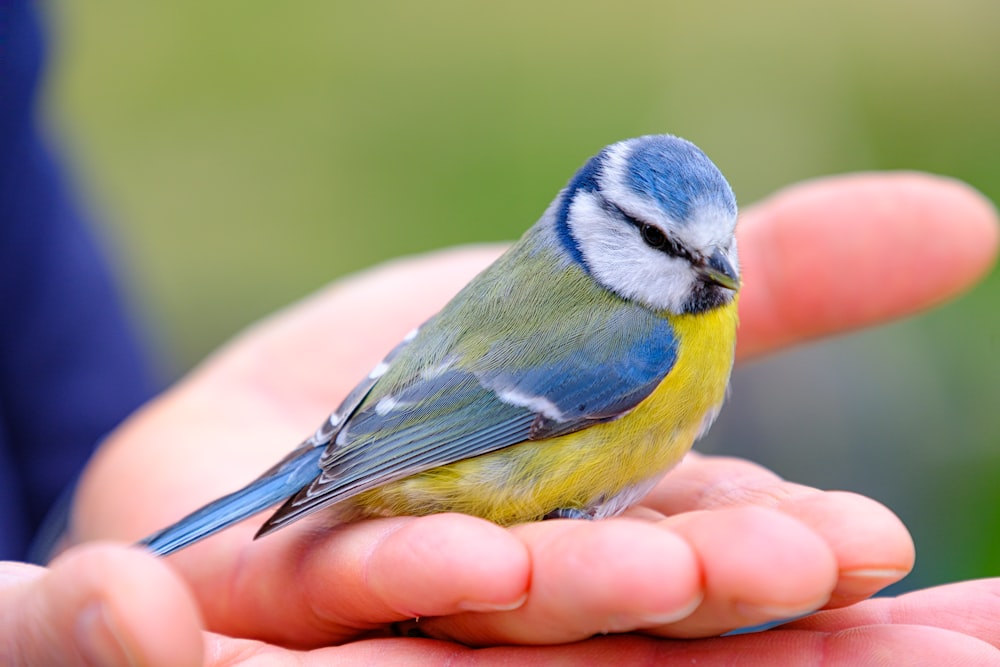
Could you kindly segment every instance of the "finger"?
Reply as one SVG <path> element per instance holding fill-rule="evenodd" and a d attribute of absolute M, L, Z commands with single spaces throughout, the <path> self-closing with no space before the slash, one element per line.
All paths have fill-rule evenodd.
<path fill-rule="evenodd" d="M 743 215 L 738 227 L 744 282 L 740 304 L 741 326 L 737 355 L 745 358 L 818 337 L 874 324 L 925 309 L 965 289 L 985 273 L 994 261 L 998 242 L 997 211 L 989 201 L 971 187 L 954 180 L 918 173 L 872 173 L 821 179 L 793 186 L 754 206 Z"/>
<path fill-rule="evenodd" d="M 821 612 L 784 626 L 790 629 L 817 630 L 828 632 L 836 632 L 860 626 L 890 623 L 902 623 L 940 628 L 964 633 L 979 638 L 1000 650 L 1000 627 L 995 620 L 1000 617 L 1000 578 L 959 582 L 908 593 L 895 598 L 876 598 L 842 609 Z"/>
<path fill-rule="evenodd" d="M 523 603 L 529 586 L 531 566 L 527 549 L 513 534 L 489 522 L 463 515 L 443 514 L 420 518 L 395 518 L 360 522 L 328 529 L 318 520 L 239 547 L 238 568 L 225 567 L 230 559 L 207 555 L 219 545 L 196 545 L 170 559 L 191 578 L 210 628 L 232 636 L 250 637 L 286 645 L 307 647 L 341 642 L 388 623 L 417 617 L 514 608 Z"/>
<path fill-rule="evenodd" d="M 701 456 L 692 453 L 644 499 L 643 505 L 669 515 L 750 505 L 774 508 L 804 523 L 828 545 L 837 563 L 838 581 L 826 606 L 843 606 L 867 598 L 883 588 L 903 578 L 913 567 L 915 551 L 912 539 L 904 524 L 887 508 L 876 501 L 853 493 L 823 491 L 785 481 L 772 472 L 756 464 L 734 458 Z"/>
<path fill-rule="evenodd" d="M 0 588 L 0 645 L 14 657 L 13 664 L 46 665 L 66 664 L 179 666 L 201 664 L 202 646 L 199 615 L 181 580 L 164 564 L 135 550 L 104 544 L 95 544 L 71 550 L 53 562 L 49 569 L 33 568 L 17 564 L 0 564 Z"/>
<path fill-rule="evenodd" d="M 828 544 L 807 525 L 779 511 L 757 507 L 739 507 L 706 512 L 687 513 L 666 519 L 662 525 L 685 538 L 698 555 L 703 573 L 704 602 L 688 616 L 673 623 L 649 630 L 655 634 L 672 637 L 704 637 L 717 635 L 735 629 L 793 617 L 819 609 L 828 601 L 837 584 L 837 561 Z"/>
<path fill-rule="evenodd" d="M 676 534 L 651 522 L 628 519 L 598 521 L 550 521 L 517 526 L 510 531 L 521 538 L 529 551 L 532 565 L 530 591 L 523 605 L 514 610 L 494 613 L 467 613 L 449 617 L 422 619 L 412 627 L 427 635 L 473 645 L 517 644 L 551 644 L 577 641 L 598 633 L 622 632 L 669 623 L 688 614 L 701 603 L 703 574 L 696 554 L 690 544 Z"/>
<path fill-rule="evenodd" d="M 533 562 L 531 590 L 525 605 L 513 611 L 421 620 L 415 627 L 427 635 L 474 645 L 567 643 L 600 633 L 644 630 L 671 637 L 709 636 L 744 626 L 786 618 L 818 609 L 827 601 L 836 583 L 836 564 L 828 546 L 804 524 L 782 513 L 758 508 L 736 508 L 724 511 L 695 513 L 664 521 L 611 520 L 600 522 L 548 522 L 521 526 L 514 530 L 526 540 Z"/>
<path fill-rule="evenodd" d="M 824 540 L 832 552 L 837 563 L 838 573 L 837 583 L 825 607 L 832 608 L 847 606 L 868 598 L 884 588 L 903 579 L 912 570 L 915 559 L 915 547 L 906 527 L 888 508 L 869 498 L 849 492 L 815 492 L 797 496 L 777 505 L 776 509 L 799 519 Z"/>

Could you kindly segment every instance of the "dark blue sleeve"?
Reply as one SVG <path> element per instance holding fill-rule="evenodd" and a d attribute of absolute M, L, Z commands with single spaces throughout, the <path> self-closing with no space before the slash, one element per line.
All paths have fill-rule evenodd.
<path fill-rule="evenodd" d="M 99 439 L 152 394 L 152 382 L 137 342 L 124 313 L 108 267 L 45 146 L 37 126 L 37 86 L 43 59 L 43 42 L 34 3 L 19 0 L 0 3 L 0 559 L 23 559 L 35 531 L 57 498 L 73 482 Z"/>

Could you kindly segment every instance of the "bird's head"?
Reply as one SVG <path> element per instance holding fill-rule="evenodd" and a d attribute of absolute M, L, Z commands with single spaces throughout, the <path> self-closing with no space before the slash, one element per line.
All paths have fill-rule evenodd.
<path fill-rule="evenodd" d="M 738 210 L 732 190 L 719 170 L 700 149 L 684 139 L 667 135 L 649 135 L 612 144 L 591 159 L 576 174 L 563 193 L 555 215 L 560 241 L 575 261 L 579 262 L 600 284 L 623 297 L 653 308 L 678 314 L 700 312 L 731 302 L 740 285 L 738 255 L 734 232 Z"/>

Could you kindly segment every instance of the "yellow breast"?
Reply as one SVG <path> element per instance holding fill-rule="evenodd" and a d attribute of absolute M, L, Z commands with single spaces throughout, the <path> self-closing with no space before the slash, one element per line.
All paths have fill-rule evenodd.
<path fill-rule="evenodd" d="M 648 398 L 622 418 L 559 437 L 517 444 L 500 451 L 436 468 L 362 494 L 356 501 L 366 514 L 415 515 L 452 511 L 480 516 L 504 525 L 539 519 L 557 509 L 585 508 L 656 479 L 679 461 L 715 415 L 724 399 L 733 362 L 737 316 L 736 300 L 728 305 L 696 315 L 669 316 L 679 343 L 677 361 L 667 376 Z"/>

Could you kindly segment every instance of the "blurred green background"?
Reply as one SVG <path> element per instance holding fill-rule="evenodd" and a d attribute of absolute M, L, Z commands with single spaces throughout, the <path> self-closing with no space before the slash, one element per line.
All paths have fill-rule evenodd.
<path fill-rule="evenodd" d="M 514 238 L 533 222 L 576 168 L 603 145 L 630 135 L 669 131 L 696 141 L 725 172 L 744 206 L 797 179 L 845 171 L 905 168 L 952 174 L 1000 201 L 1000 4 L 994 0 L 795 2 L 724 2 L 424 3 L 70 2 L 48 3 L 54 50 L 46 101 L 53 131 L 73 168 L 79 188 L 120 256 L 133 298 L 169 367 L 179 374 L 250 322 L 338 277 L 387 258 L 453 244 Z M 907 322 L 801 349 L 739 369 L 731 403 L 703 450 L 743 454 L 803 483 L 856 490 L 884 501 L 908 523 L 918 543 L 918 565 L 906 588 L 1000 572 L 1000 317 L 996 274 L 963 299 Z"/>

